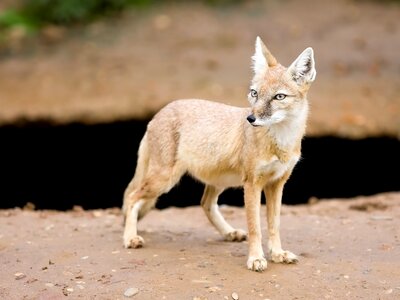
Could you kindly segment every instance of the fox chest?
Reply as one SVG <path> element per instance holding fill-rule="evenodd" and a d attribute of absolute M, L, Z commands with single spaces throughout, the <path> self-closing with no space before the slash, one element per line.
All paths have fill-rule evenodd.
<path fill-rule="evenodd" d="M 283 162 L 277 158 L 279 157 L 274 156 L 269 160 L 262 160 L 258 161 L 255 167 L 255 175 L 258 180 L 265 181 L 274 181 L 282 177 L 285 173 L 293 168 L 297 162 L 300 156 L 295 156 L 291 158 L 286 162 Z"/>

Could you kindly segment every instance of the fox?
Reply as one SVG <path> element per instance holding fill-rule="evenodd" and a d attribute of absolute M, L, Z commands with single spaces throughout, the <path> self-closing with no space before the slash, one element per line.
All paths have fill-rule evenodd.
<path fill-rule="evenodd" d="M 313 48 L 308 47 L 297 57 L 289 67 L 282 66 L 267 48 L 258 35 L 255 44 L 255 52 L 252 58 L 253 77 L 251 81 L 248 98 L 251 107 L 236 107 L 218 102 L 196 99 L 186 99 L 172 101 L 159 111 L 147 125 L 147 129 L 139 145 L 137 164 L 134 176 L 125 189 L 122 209 L 125 219 L 123 242 L 124 248 L 139 248 L 144 246 L 145 241 L 137 232 L 137 222 L 155 206 L 158 197 L 176 185 L 184 174 L 188 174 L 206 185 L 200 202 L 208 219 L 226 241 L 248 241 L 247 269 L 262 273 L 267 267 L 267 259 L 262 248 L 262 235 L 260 222 L 261 196 L 263 191 L 266 199 L 269 259 L 275 263 L 298 263 L 298 257 L 294 253 L 282 249 L 280 234 L 280 218 L 283 188 L 301 155 L 301 143 L 305 133 L 309 108 L 307 94 L 316 74 Z M 243 188 L 248 233 L 242 229 L 233 228 L 224 218 L 219 209 L 218 197 L 226 188 Z"/>

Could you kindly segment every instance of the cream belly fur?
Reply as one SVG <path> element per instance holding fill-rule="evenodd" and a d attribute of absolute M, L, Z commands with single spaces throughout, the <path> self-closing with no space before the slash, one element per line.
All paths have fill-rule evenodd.
<path fill-rule="evenodd" d="M 268 181 L 274 181 L 282 177 L 286 172 L 294 167 L 298 160 L 300 156 L 296 156 L 286 163 L 282 163 L 275 155 L 270 161 L 260 160 L 256 165 L 255 172 L 257 176 L 263 176 L 268 177 Z M 232 187 L 238 187 L 243 186 L 243 175 L 239 173 L 234 173 L 234 171 L 220 172 L 222 173 L 214 172 L 210 172 L 212 175 L 208 177 L 203 176 L 195 173 L 195 171 L 188 170 L 190 175 L 195 178 L 206 184 L 215 186 L 224 189 Z"/>
<path fill-rule="evenodd" d="M 240 173 L 227 172 L 211 176 L 207 178 L 197 176 L 191 172 L 189 172 L 193 177 L 208 185 L 211 185 L 219 188 L 224 189 L 232 187 L 239 187 L 243 185 L 242 176 Z"/>

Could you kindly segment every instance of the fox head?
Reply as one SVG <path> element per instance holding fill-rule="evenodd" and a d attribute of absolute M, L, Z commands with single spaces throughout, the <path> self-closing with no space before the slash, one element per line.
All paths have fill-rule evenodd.
<path fill-rule="evenodd" d="M 314 57 L 312 48 L 305 49 L 291 65 L 287 68 L 279 64 L 276 59 L 270 52 L 259 37 L 257 37 L 255 47 L 255 53 L 252 58 L 253 64 L 254 76 L 251 83 L 248 99 L 252 107 L 251 113 L 247 118 L 248 122 L 254 126 L 268 126 L 284 122 L 292 119 L 299 115 L 306 115 L 308 107 L 306 96 L 311 83 L 315 80 L 316 74 Z"/>

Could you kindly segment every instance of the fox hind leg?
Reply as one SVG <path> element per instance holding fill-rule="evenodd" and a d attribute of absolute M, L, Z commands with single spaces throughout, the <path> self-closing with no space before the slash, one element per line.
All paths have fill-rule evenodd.
<path fill-rule="evenodd" d="M 132 202 L 132 197 L 134 193 L 138 188 L 139 185 L 142 181 L 148 170 L 149 160 L 150 156 L 149 154 L 148 143 L 147 132 L 142 139 L 139 147 L 137 164 L 134 177 L 132 179 L 125 190 L 124 195 L 122 210 L 123 214 L 126 220 L 128 207 Z"/>
<path fill-rule="evenodd" d="M 162 194 L 167 192 L 177 183 L 184 172 L 175 167 L 171 168 L 166 168 L 162 170 L 156 169 L 145 177 L 136 190 L 126 195 L 125 203 L 126 209 L 125 227 L 123 239 L 125 248 L 138 248 L 142 247 L 144 243 L 144 239 L 137 234 L 137 221 L 142 217 L 154 206 L 158 197 Z"/>
<path fill-rule="evenodd" d="M 137 234 L 137 223 L 139 212 L 142 207 L 145 203 L 143 199 L 139 199 L 139 200 L 126 205 L 125 210 L 126 208 L 125 225 L 124 234 L 123 238 L 124 242 L 124 248 L 141 248 L 144 244 L 144 239 Z"/>
<path fill-rule="evenodd" d="M 246 232 L 240 229 L 234 229 L 224 218 L 220 212 L 218 205 L 218 197 L 223 191 L 224 189 L 209 185 L 206 185 L 201 201 L 201 205 L 203 209 L 209 220 L 227 241 L 241 241 L 246 240 L 247 236 Z"/>

